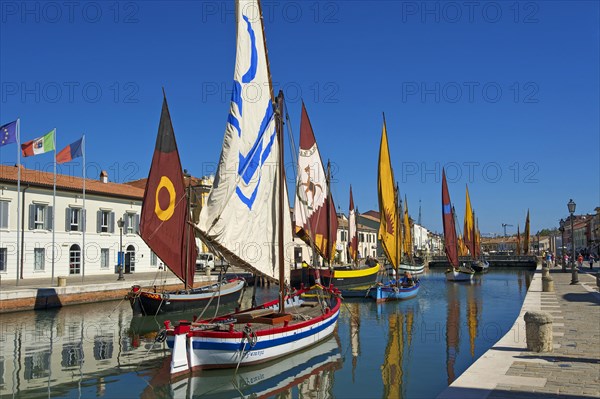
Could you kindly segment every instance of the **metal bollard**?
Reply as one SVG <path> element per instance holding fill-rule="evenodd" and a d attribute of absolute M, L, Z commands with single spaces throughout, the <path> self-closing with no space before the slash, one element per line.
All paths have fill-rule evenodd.
<path fill-rule="evenodd" d="M 526 325 L 526 332 L 527 350 L 537 352 L 553 352 L 552 322 L 553 323 L 552 317 L 549 313 L 533 311 L 529 311 L 525 313 L 524 318 Z"/>
<path fill-rule="evenodd" d="M 542 279 L 542 291 L 545 292 L 554 292 L 554 284 L 553 279 L 552 277 L 548 275 L 549 276 L 543 276 Z"/>

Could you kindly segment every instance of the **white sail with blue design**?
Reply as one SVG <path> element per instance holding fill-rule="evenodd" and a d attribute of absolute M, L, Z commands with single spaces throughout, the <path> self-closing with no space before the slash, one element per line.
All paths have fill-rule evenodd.
<path fill-rule="evenodd" d="M 284 209 L 284 215 L 278 215 L 277 198 L 280 187 L 287 191 L 284 183 L 280 185 L 277 172 L 279 160 L 272 92 L 260 11 L 257 1 L 240 1 L 237 5 L 237 43 L 235 73 L 230 108 L 221 155 L 212 190 L 205 206 L 201 211 L 198 227 L 202 238 L 232 264 L 274 280 L 279 281 L 279 268 L 277 254 L 279 241 L 277 227 L 278 223 L 284 223 L 283 246 L 289 252 L 293 249 L 291 219 L 287 200 Z M 289 282 L 289 268 L 285 267 L 285 279 Z M 290 254 L 286 252 L 286 260 L 292 260 Z"/>

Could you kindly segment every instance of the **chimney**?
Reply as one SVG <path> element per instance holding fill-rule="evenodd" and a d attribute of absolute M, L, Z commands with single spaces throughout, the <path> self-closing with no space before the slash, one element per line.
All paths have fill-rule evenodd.
<path fill-rule="evenodd" d="M 100 181 L 103 183 L 108 183 L 108 175 L 106 171 L 104 170 L 102 170 L 100 174 Z"/>

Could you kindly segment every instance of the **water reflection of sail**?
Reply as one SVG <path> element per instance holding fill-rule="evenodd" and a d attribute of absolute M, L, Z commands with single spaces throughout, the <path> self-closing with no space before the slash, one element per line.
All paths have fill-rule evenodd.
<path fill-rule="evenodd" d="M 447 294 L 447 306 L 446 339 L 446 358 L 448 382 L 449 386 L 455 379 L 454 364 L 459 351 L 459 330 L 460 310 L 460 306 L 457 294 L 457 288 L 455 285 L 448 287 Z"/>
<path fill-rule="evenodd" d="M 397 399 L 402 397 L 402 389 L 403 369 L 402 365 L 404 348 L 404 338 L 403 333 L 404 315 L 401 313 L 392 313 L 389 317 L 389 324 L 388 341 L 385 352 L 384 364 L 381 366 L 384 389 L 383 398 Z"/>
<path fill-rule="evenodd" d="M 289 356 L 260 365 L 240 368 L 235 376 L 231 370 L 209 370 L 199 371 L 175 382 L 171 382 L 169 375 L 169 366 L 168 361 L 152 379 L 149 386 L 142 395 L 143 398 L 150 398 L 168 396 L 175 398 L 204 397 L 211 398 L 252 397 L 253 399 L 276 396 L 281 397 L 296 396 L 290 395 L 293 388 L 297 387 L 300 397 L 312 397 L 327 398 L 332 397 L 333 377 L 334 372 L 341 368 L 341 356 L 339 344 L 334 335 L 324 342 Z"/>
<path fill-rule="evenodd" d="M 475 291 L 479 287 L 472 285 L 467 287 L 467 325 L 469 333 L 470 349 L 471 357 L 475 357 L 475 341 L 478 334 L 477 332 L 478 328 L 479 319 L 481 312 L 481 303 L 477 300 L 477 296 Z"/>
<path fill-rule="evenodd" d="M 352 381 L 355 382 L 355 372 L 358 358 L 360 355 L 360 341 L 359 337 L 360 323 L 360 311 L 359 304 L 355 302 L 347 304 L 350 312 L 350 329 L 351 339 L 350 339 L 352 355 Z"/>

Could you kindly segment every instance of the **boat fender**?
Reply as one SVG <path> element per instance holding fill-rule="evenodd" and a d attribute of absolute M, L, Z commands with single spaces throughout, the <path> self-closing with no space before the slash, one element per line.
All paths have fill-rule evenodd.
<path fill-rule="evenodd" d="M 168 301 L 170 297 L 169 294 L 165 293 L 164 295 L 163 293 L 163 299 L 164 301 Z"/>
<path fill-rule="evenodd" d="M 155 342 L 159 342 L 161 343 L 165 341 L 167 337 L 167 333 L 166 329 L 162 328 L 164 329 L 159 330 L 155 338 Z"/>

